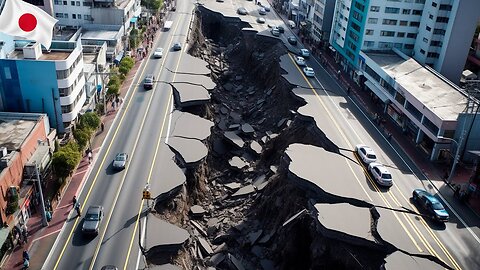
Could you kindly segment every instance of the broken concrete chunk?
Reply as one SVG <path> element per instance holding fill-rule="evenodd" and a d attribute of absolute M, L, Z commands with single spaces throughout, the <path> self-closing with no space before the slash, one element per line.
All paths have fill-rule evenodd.
<path fill-rule="evenodd" d="M 220 113 L 224 114 L 225 116 L 228 112 L 228 109 L 222 106 L 220 109 Z"/>
<path fill-rule="evenodd" d="M 289 128 L 292 122 L 292 120 L 288 120 L 286 124 L 287 128 L 288 126 Z"/>
<path fill-rule="evenodd" d="M 231 254 L 229 252 L 228 257 L 229 259 L 232 264 L 235 268 L 235 269 L 240 270 L 245 270 L 244 266 L 243 265 L 240 260 L 239 260 Z"/>
<path fill-rule="evenodd" d="M 224 251 L 227 251 L 228 249 L 228 247 L 226 243 L 223 243 L 215 247 L 214 248 L 214 252 L 216 253 L 220 253 Z"/>
<path fill-rule="evenodd" d="M 227 83 L 223 85 L 223 88 L 228 91 L 231 91 L 233 87 L 234 86 L 230 83 Z"/>
<path fill-rule="evenodd" d="M 158 234 L 156 233 L 149 234 L 147 239 L 145 245 L 149 250 L 153 248 L 164 246 L 169 246 L 176 247 L 180 248 L 183 243 L 187 241 L 190 235 L 185 229 L 181 228 L 160 219 L 154 216 L 150 216 L 147 220 L 147 227 L 148 231 L 158 231 L 169 232 L 165 234 L 161 233 Z"/>
<path fill-rule="evenodd" d="M 196 217 L 200 217 L 204 215 L 206 211 L 205 210 L 204 208 L 198 205 L 193 205 L 190 209 L 190 214 L 191 212 L 192 216 Z"/>
<path fill-rule="evenodd" d="M 208 241 L 201 237 L 199 237 L 198 240 L 202 251 L 207 255 L 212 255 L 214 253 Z"/>
<path fill-rule="evenodd" d="M 216 254 L 211 257 L 209 261 L 211 265 L 216 266 L 222 262 L 225 258 L 225 255 L 222 253 L 218 253 Z"/>
<path fill-rule="evenodd" d="M 264 174 L 260 174 L 262 175 L 257 176 L 253 182 L 253 185 L 257 187 L 261 184 L 265 182 L 266 178 L 266 175 Z"/>
<path fill-rule="evenodd" d="M 227 130 L 226 121 L 226 120 L 222 118 L 222 119 L 219 120 L 217 124 L 218 128 L 223 131 Z"/>
<path fill-rule="evenodd" d="M 258 124 L 261 125 L 266 121 L 266 118 L 262 118 L 259 122 L 258 120 Z"/>
<path fill-rule="evenodd" d="M 254 132 L 254 130 L 252 126 L 250 124 L 246 123 L 242 125 L 242 132 L 246 134 L 250 134 Z"/>
<path fill-rule="evenodd" d="M 249 164 L 245 161 L 239 157 L 238 156 L 234 156 L 229 162 L 230 166 L 231 166 L 237 169 L 241 169 L 240 170 L 248 166 Z"/>
<path fill-rule="evenodd" d="M 283 126 L 283 124 L 289 119 L 286 118 L 281 119 L 277 124 L 277 128 L 278 126 L 279 128 Z"/>
<path fill-rule="evenodd" d="M 260 99 L 255 103 L 258 105 L 259 105 L 265 102 L 265 99 Z"/>
<path fill-rule="evenodd" d="M 270 96 L 272 92 L 272 89 L 271 89 L 267 91 L 266 94 L 268 96 Z"/>
<path fill-rule="evenodd" d="M 255 192 L 255 190 L 254 186 L 250 184 L 240 189 L 231 196 L 234 197 L 240 197 L 249 195 Z"/>
<path fill-rule="evenodd" d="M 255 186 L 257 190 L 257 191 L 261 191 L 262 190 L 268 185 L 270 181 L 266 181 L 257 186 Z"/>
<path fill-rule="evenodd" d="M 272 237 L 275 233 L 276 232 L 273 231 L 269 232 L 270 233 L 264 235 L 258 242 L 258 243 L 263 244 L 267 243 Z"/>
<path fill-rule="evenodd" d="M 267 142 L 268 138 L 267 136 L 263 136 L 261 139 L 261 140 L 263 143 L 264 144 Z"/>
<path fill-rule="evenodd" d="M 235 112 L 231 112 L 230 114 L 230 118 L 231 117 L 233 122 L 239 124 L 241 123 L 241 115 Z"/>
<path fill-rule="evenodd" d="M 226 184 L 225 187 L 226 187 L 230 190 L 234 191 L 239 189 L 242 186 L 238 183 L 234 182 L 232 183 Z"/>
<path fill-rule="evenodd" d="M 212 235 L 218 230 L 220 226 L 218 218 L 211 218 L 213 219 L 209 219 L 207 223 L 207 233 L 208 235 Z"/>
<path fill-rule="evenodd" d="M 291 222 L 296 219 L 300 216 L 307 213 L 307 211 L 308 210 L 304 209 L 300 211 L 294 215 L 286 221 L 284 222 L 282 226 L 286 226 L 287 225 Z"/>
<path fill-rule="evenodd" d="M 252 141 L 250 145 L 250 148 L 257 154 L 261 154 L 262 150 L 262 146 L 257 142 L 256 141 Z"/>
<path fill-rule="evenodd" d="M 242 138 L 239 137 L 236 133 L 231 131 L 226 131 L 228 132 L 224 132 L 224 136 L 228 141 L 232 143 L 236 146 L 240 148 L 242 148 L 244 145 L 245 144 Z"/>
<path fill-rule="evenodd" d="M 180 159 L 184 166 L 192 166 L 196 164 L 206 157 L 208 153 L 208 148 L 198 139 L 193 139 L 181 137 L 171 137 L 169 141 L 168 140 L 168 145 L 173 149 L 179 159 Z"/>
<path fill-rule="evenodd" d="M 260 230 L 253 232 L 249 233 L 247 237 L 250 244 L 253 245 L 255 244 L 258 239 L 261 235 L 263 231 L 261 230 Z"/>
<path fill-rule="evenodd" d="M 270 169 L 274 174 L 277 172 L 278 168 L 277 166 L 272 165 L 271 164 Z"/>
<path fill-rule="evenodd" d="M 233 130 L 237 130 L 240 126 L 240 124 L 230 124 L 232 125 L 228 126 L 228 129 Z"/>
<path fill-rule="evenodd" d="M 190 219 L 190 223 L 194 226 L 193 227 L 198 230 L 199 233 L 205 237 L 207 236 L 207 233 L 206 232 L 200 224 L 195 221 L 191 220 Z"/>

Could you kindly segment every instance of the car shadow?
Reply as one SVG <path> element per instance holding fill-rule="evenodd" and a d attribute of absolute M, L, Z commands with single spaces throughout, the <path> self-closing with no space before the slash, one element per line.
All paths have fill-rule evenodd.
<path fill-rule="evenodd" d="M 105 173 L 108 175 L 113 175 L 119 172 L 123 171 L 123 169 L 121 170 L 115 169 L 113 166 L 113 162 L 109 162 L 111 163 L 105 168 Z"/>
<path fill-rule="evenodd" d="M 72 245 L 75 246 L 81 246 L 89 244 L 97 235 L 86 235 L 82 232 L 82 228 L 84 221 L 83 217 L 82 219 L 78 224 L 74 231 L 72 239 Z M 81 217 L 76 217 L 79 218 Z"/>
<path fill-rule="evenodd" d="M 446 224 L 443 222 L 437 221 L 433 218 L 427 215 L 422 208 L 418 206 L 417 202 L 414 201 L 412 196 L 411 198 L 410 196 L 409 200 L 411 204 L 416 208 L 411 210 L 416 210 L 419 215 L 415 215 L 415 219 L 419 221 L 422 219 L 426 222 L 429 228 L 436 231 L 442 231 L 446 229 Z"/>

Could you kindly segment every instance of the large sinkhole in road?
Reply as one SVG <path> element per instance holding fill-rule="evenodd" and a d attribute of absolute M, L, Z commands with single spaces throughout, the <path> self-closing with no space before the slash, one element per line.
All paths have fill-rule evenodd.
<path fill-rule="evenodd" d="M 168 247 L 151 253 L 147 259 L 154 264 L 169 262 L 190 269 L 213 266 L 219 269 L 378 269 L 385 264 L 386 257 L 401 250 L 382 239 L 377 229 L 381 214 L 369 202 L 330 193 L 295 174 L 291 166 L 296 153 L 312 151 L 319 154 L 339 156 L 339 149 L 318 127 L 314 118 L 299 113 L 299 108 L 306 106 L 307 102 L 296 94 L 295 87 L 285 77 L 286 71 L 280 66 L 281 59 L 288 53 L 285 47 L 278 39 L 241 30 L 252 26 L 236 17 L 226 17 L 199 4 L 196 9 L 188 39 L 189 54 L 208 63 L 209 75 L 216 85 L 213 89 L 209 90 L 210 99 L 206 101 L 183 103 L 177 101 L 175 107 L 177 111 L 196 115 L 212 122 L 211 134 L 208 138 L 200 140 L 208 149 L 206 156 L 199 161 L 187 164 L 185 156 L 177 151 L 175 161 L 186 175 L 186 183 L 182 189 L 170 197 L 157 202 L 155 209 L 161 218 L 188 231 L 192 237 L 180 249 Z M 334 227 L 327 226 L 319 216 L 339 210 L 355 212 L 360 219 L 351 222 L 358 223 L 364 234 L 351 235 Z M 414 256 L 401 252 L 400 256 Z M 427 260 L 436 260 L 427 256 Z"/>

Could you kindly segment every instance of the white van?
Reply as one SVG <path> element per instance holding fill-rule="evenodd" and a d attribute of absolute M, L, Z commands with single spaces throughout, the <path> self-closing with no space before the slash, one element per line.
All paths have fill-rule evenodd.
<path fill-rule="evenodd" d="M 294 27 L 295 29 L 296 25 L 294 21 L 290 20 L 288 22 L 289 27 L 293 29 Z"/>

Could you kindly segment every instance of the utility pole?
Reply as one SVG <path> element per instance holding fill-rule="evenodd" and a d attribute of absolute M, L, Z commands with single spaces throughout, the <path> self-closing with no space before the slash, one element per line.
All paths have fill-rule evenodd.
<path fill-rule="evenodd" d="M 48 224 L 46 214 L 44 201 L 42 188 L 40 180 L 39 171 L 36 162 L 34 162 L 36 178 L 40 200 L 41 205 L 42 217 L 42 224 L 44 227 L 49 225 Z"/>

